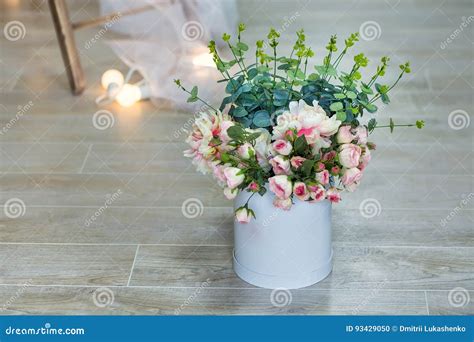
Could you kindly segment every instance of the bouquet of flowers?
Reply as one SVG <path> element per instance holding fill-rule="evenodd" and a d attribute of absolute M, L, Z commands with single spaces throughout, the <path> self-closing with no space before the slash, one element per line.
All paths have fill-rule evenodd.
<path fill-rule="evenodd" d="M 230 35 L 224 33 L 223 38 L 234 58 L 226 62 L 217 49 L 214 41 L 209 42 L 209 48 L 217 68 L 222 74 L 227 96 L 223 99 L 219 109 L 214 108 L 198 96 L 198 87 L 193 87 L 189 92 L 178 79 L 174 81 L 181 89 L 189 94 L 188 102 L 201 101 L 210 109 L 199 114 L 186 141 L 191 146 L 184 154 L 192 159 L 199 172 L 212 173 L 228 200 L 234 199 L 241 190 L 252 193 L 246 204 L 236 210 L 236 219 L 245 224 L 256 214 L 249 206 L 250 199 L 257 193 L 262 196 L 269 190 L 274 196 L 274 206 L 288 211 L 297 199 L 313 203 L 327 199 L 338 204 L 344 191 L 352 192 L 359 186 L 364 171 L 371 159 L 371 150 L 375 150 L 375 144 L 368 141 L 368 136 L 376 128 L 388 127 L 392 132 L 395 126 L 410 126 L 423 127 L 423 120 L 412 124 L 396 125 L 390 117 L 388 125 L 380 126 L 374 118 L 363 123 L 362 118 L 365 112 L 373 113 L 377 111 L 376 100 L 386 104 L 390 102 L 388 93 L 395 87 L 403 75 L 410 72 L 409 62 L 401 65 L 399 77 L 390 85 L 376 82 L 386 73 L 389 57 L 382 57 L 375 74 L 366 81 L 362 80 L 361 70 L 368 65 L 368 60 L 362 53 L 355 56 L 352 69 L 348 72 L 342 72 L 337 69 L 341 61 L 358 39 L 358 33 L 351 34 L 345 41 L 344 48 L 337 55 L 336 35 L 330 38 L 322 64 L 314 66 L 316 72 L 308 73 L 308 62 L 314 55 L 312 49 L 306 46 L 304 30 L 297 31 L 297 40 L 289 57 L 277 57 L 280 33 L 271 28 L 266 41 L 257 41 L 254 62 L 248 65 L 245 55 L 249 48 L 240 38 L 246 27 L 240 23 L 236 42 L 232 44 Z M 270 55 L 265 52 L 266 46 L 272 49 Z M 238 70 L 231 75 L 233 68 Z"/>

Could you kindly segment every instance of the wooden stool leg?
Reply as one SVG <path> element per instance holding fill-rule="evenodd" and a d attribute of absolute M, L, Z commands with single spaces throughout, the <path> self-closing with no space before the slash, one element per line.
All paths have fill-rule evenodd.
<path fill-rule="evenodd" d="M 78 95 L 82 93 L 85 87 L 85 80 L 83 71 L 80 62 L 78 51 L 75 42 L 73 28 L 69 16 L 66 4 L 64 0 L 49 0 L 49 4 L 61 52 L 72 93 Z"/>

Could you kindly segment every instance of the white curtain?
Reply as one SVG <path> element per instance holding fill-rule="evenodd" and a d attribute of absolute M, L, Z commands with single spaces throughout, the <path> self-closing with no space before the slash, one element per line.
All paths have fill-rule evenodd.
<path fill-rule="evenodd" d="M 207 44 L 210 39 L 219 40 L 223 32 L 233 33 L 236 29 L 238 18 L 235 0 L 100 0 L 101 15 L 108 15 L 112 13 L 124 13 L 131 10 L 152 5 L 150 10 L 127 16 L 118 16 L 109 22 L 109 30 L 120 33 L 123 39 L 108 40 L 109 44 L 117 56 L 131 68 L 136 68 L 148 82 L 151 90 L 152 100 L 168 99 L 179 105 L 186 102 L 187 95 L 177 88 L 173 80 L 179 78 L 188 89 L 193 85 L 199 85 L 200 96 L 216 104 L 219 97 L 220 87 L 216 82 L 221 74 L 212 65 L 212 60 L 208 53 Z"/>

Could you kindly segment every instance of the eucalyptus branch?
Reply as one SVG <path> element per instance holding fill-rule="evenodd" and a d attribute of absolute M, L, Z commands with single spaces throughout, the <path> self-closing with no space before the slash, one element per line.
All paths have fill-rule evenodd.
<path fill-rule="evenodd" d="M 376 74 L 373 76 L 367 85 L 369 88 L 373 85 L 379 76 L 383 76 L 385 73 L 386 68 L 390 59 L 388 57 L 384 56 L 381 60 L 382 64 L 378 66 Z"/>
<path fill-rule="evenodd" d="M 409 66 L 409 63 L 408 62 L 403 65 L 400 65 L 400 69 L 402 70 L 397 79 L 385 92 L 385 94 L 386 94 L 396 86 L 405 73 L 409 73 L 411 70 Z M 382 95 L 383 94 L 378 93 L 377 95 L 373 95 L 375 96 L 368 102 L 371 103 L 372 103 L 378 100 Z"/>
<path fill-rule="evenodd" d="M 218 112 L 218 110 L 205 101 L 197 95 L 198 94 L 187 90 L 184 86 L 182 86 L 181 82 L 179 79 L 175 79 L 177 80 L 174 80 L 175 84 L 182 90 L 187 93 L 194 98 L 198 100 L 205 105 L 216 112 Z"/>

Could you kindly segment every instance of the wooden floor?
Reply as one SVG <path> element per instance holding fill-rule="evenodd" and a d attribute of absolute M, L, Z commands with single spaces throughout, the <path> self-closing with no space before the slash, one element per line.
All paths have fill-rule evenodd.
<path fill-rule="evenodd" d="M 397 129 L 393 135 L 380 130 L 373 136 L 378 146 L 359 192 L 346 196 L 334 209 L 333 217 L 335 260 L 333 273 L 321 283 L 307 288 L 284 293 L 286 303 L 275 302 L 278 294 L 246 284 L 235 276 L 231 268 L 232 230 L 232 209 L 209 177 L 198 175 L 182 155 L 184 137 L 181 130 L 191 116 L 168 107 L 141 103 L 127 110 L 114 105 L 106 108 L 114 114 L 115 124 L 104 131 L 94 128 L 91 117 L 98 110 L 93 100 L 100 94 L 99 79 L 103 71 L 112 67 L 126 70 L 101 39 L 86 50 L 83 45 L 98 32 L 93 28 L 78 32 L 76 36 L 89 86 L 82 97 L 70 96 L 46 1 L 2 1 L 1 5 L 1 27 L 14 20 L 23 23 L 26 36 L 13 42 L 1 35 L 0 176 L 0 203 L 11 209 L 12 200 L 21 200 L 19 213 L 0 211 L 0 314 L 410 314 L 474 314 L 473 122 L 458 123 L 453 116 L 471 120 L 473 107 L 473 23 L 455 33 L 472 10 L 472 1 L 413 0 L 357 1 L 243 1 L 239 4 L 241 16 L 248 24 L 248 41 L 263 37 L 270 24 L 283 31 L 283 47 L 289 50 L 295 31 L 303 26 L 320 59 L 329 34 L 337 33 L 341 38 L 372 20 L 378 32 L 373 40 L 362 40 L 358 46 L 374 63 L 384 54 L 391 54 L 393 67 L 410 59 L 413 72 L 392 95 L 392 105 L 378 114 L 381 122 L 392 116 L 399 123 L 423 119 L 427 127 L 422 131 Z M 99 13 L 95 1 L 70 1 L 74 20 L 93 17 Z M 189 197 L 203 202 L 202 215 L 189 220 L 180 209 Z M 365 218 L 359 208 L 369 199 L 378 206 L 375 217 Z M 394 67 L 387 77 L 396 78 Z"/>

